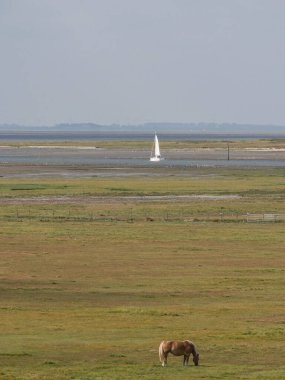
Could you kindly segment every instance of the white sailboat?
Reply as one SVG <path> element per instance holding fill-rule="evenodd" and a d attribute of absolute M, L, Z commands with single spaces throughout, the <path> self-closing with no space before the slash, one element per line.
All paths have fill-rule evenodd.
<path fill-rule="evenodd" d="M 152 147 L 150 161 L 157 162 L 158 162 L 162 159 L 161 157 L 159 143 L 156 133 L 155 133 L 153 146 Z"/>

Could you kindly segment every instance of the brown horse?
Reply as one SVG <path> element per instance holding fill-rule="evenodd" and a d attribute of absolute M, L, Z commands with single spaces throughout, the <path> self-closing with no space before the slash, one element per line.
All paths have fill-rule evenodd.
<path fill-rule="evenodd" d="M 188 340 L 184 341 L 162 341 L 159 347 L 159 358 L 162 364 L 162 366 L 166 366 L 167 364 L 167 358 L 169 353 L 171 353 L 176 356 L 179 356 L 184 355 L 183 362 L 183 366 L 187 366 L 189 361 L 189 358 L 192 353 L 193 357 L 193 361 L 196 367 L 197 365 L 198 367 L 199 359 L 199 354 L 193 342 L 192 342 Z"/>

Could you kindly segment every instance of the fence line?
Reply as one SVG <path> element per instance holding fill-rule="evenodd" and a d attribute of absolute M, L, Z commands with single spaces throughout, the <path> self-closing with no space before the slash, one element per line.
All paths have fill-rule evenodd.
<path fill-rule="evenodd" d="M 267 213 L 248 213 L 244 214 L 234 213 L 229 214 L 220 212 L 221 213 L 187 215 L 187 213 L 181 213 L 167 212 L 159 214 L 155 214 L 150 212 L 137 213 L 132 209 L 124 213 L 108 213 L 104 214 L 100 213 L 90 212 L 80 215 L 72 213 L 70 210 L 64 215 L 58 215 L 55 211 L 49 212 L 47 209 L 45 213 L 31 213 L 29 210 L 26 214 L 22 213 L 17 209 L 14 214 L 0 216 L 0 220 L 4 220 L 9 221 L 13 220 L 17 221 L 28 220 L 37 220 L 41 222 L 61 222 L 65 221 L 70 222 L 75 221 L 73 222 L 118 221 L 133 222 L 137 221 L 156 222 L 154 221 L 177 222 L 183 222 L 187 223 L 200 222 L 235 222 L 258 223 L 273 223 L 285 221 L 285 214 Z"/>
<path fill-rule="evenodd" d="M 280 221 L 285 220 L 285 215 L 279 214 L 267 213 L 263 213 L 265 214 L 247 214 L 247 222 L 276 222 Z"/>

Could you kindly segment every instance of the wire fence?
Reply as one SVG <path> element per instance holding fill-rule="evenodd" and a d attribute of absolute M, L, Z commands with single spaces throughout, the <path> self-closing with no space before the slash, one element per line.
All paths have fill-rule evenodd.
<path fill-rule="evenodd" d="M 17 210 L 15 212 L 4 215 L 0 215 L 0 220 L 5 221 L 22 221 L 26 220 L 44 222 L 94 222 L 98 221 L 131 222 L 174 222 L 193 223 L 198 222 L 241 223 L 270 223 L 285 222 L 285 213 L 226 213 L 222 212 L 218 213 L 204 213 L 192 215 L 182 212 L 175 213 L 175 212 L 154 213 L 148 212 L 143 212 L 137 213 L 134 209 L 130 209 L 122 213 L 111 212 L 105 213 L 97 213 L 93 212 L 89 213 L 75 213 L 74 211 L 70 210 L 62 214 L 53 210 L 49 211 L 45 210 L 41 212 Z"/>

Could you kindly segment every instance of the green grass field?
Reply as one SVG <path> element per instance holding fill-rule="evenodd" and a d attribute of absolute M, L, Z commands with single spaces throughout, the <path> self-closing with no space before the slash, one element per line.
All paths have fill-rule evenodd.
<path fill-rule="evenodd" d="M 9 202 L 2 202 L 0 209 L 0 236 L 1 256 L 0 279 L 1 346 L 0 351 L 0 379 L 43 380 L 94 379 L 285 379 L 285 316 L 284 301 L 285 279 L 285 236 L 284 223 L 246 223 L 238 220 L 230 222 L 195 218 L 201 214 L 262 212 L 285 213 L 285 188 L 284 169 L 232 170 L 217 169 L 213 177 L 206 169 L 199 172 L 201 176 L 148 178 L 32 179 L 0 178 L 0 198 Z M 93 203 L 87 201 L 89 196 L 164 195 L 207 194 L 219 195 L 238 194 L 242 198 L 186 202 L 153 202 L 139 203 L 130 201 Z M 166 339 L 192 339 L 200 353 L 200 366 L 182 368 L 182 358 L 170 356 L 168 368 L 162 368 L 158 360 L 158 348 L 160 341 Z M 39 204 L 18 201 L 25 198 L 61 197 L 80 197 L 80 203 Z M 165 218 L 165 214 L 179 215 L 179 218 Z M 186 216 L 194 217 L 194 221 L 188 222 Z"/>

